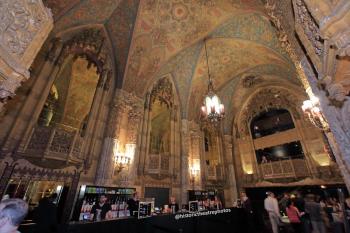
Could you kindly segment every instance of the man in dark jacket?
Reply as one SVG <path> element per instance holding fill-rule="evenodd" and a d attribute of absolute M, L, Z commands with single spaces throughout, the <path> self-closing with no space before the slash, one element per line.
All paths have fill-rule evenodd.
<path fill-rule="evenodd" d="M 37 232 L 40 233 L 52 233 L 57 232 L 57 207 L 55 203 L 54 205 L 54 201 L 58 198 L 56 192 L 49 197 L 45 197 L 39 201 L 39 204 L 34 213 L 34 221 L 36 222 L 37 226 Z"/>
<path fill-rule="evenodd" d="M 248 226 L 248 232 L 255 232 L 254 216 L 253 215 L 252 205 L 250 200 L 246 194 L 245 192 L 241 192 L 240 199 L 241 199 L 242 207 L 245 211 L 245 215 L 247 219 Z"/>
<path fill-rule="evenodd" d="M 322 209 L 320 204 L 316 202 L 315 203 L 315 199 L 314 195 L 310 194 L 306 195 L 305 210 L 308 214 L 311 221 L 312 227 L 314 231 L 314 232 L 321 233 L 326 233 L 326 229 L 322 218 L 321 211 Z"/>

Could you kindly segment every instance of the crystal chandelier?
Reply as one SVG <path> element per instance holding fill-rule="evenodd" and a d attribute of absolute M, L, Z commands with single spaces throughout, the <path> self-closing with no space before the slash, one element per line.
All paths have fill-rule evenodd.
<path fill-rule="evenodd" d="M 302 109 L 304 113 L 308 118 L 311 122 L 311 123 L 320 129 L 325 131 L 329 131 L 329 126 L 322 113 L 320 107 L 319 99 L 317 97 L 313 96 L 310 99 L 303 102 Z"/>
<path fill-rule="evenodd" d="M 212 123 L 216 123 L 221 121 L 222 118 L 223 120 L 224 114 L 224 106 L 221 102 L 218 96 L 215 94 L 213 85 L 210 74 L 209 67 L 208 56 L 206 43 L 206 39 L 204 39 L 205 51 L 207 65 L 208 79 L 208 91 L 206 96 L 205 96 L 203 105 L 201 108 L 202 113 L 202 117 L 206 120 Z"/>

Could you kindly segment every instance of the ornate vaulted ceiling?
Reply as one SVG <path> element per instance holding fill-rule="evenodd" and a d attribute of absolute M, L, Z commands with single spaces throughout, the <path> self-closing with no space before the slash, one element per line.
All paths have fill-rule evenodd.
<path fill-rule="evenodd" d="M 166 75 L 172 77 L 180 99 L 182 117 L 197 118 L 198 112 L 188 111 L 189 107 L 198 109 L 207 88 L 207 78 L 203 39 L 207 38 L 210 71 L 214 80 L 214 85 L 228 110 L 234 108 L 232 100 L 235 93 L 240 91 L 242 77 L 248 75 L 261 76 L 271 76 L 297 83 L 296 75 L 291 61 L 281 47 L 275 31 L 266 15 L 261 1 L 256 0 L 111 0 L 45 0 L 47 6 L 52 8 L 55 20 L 54 33 L 85 25 L 103 25 L 112 44 L 114 56 L 118 70 L 117 83 L 118 87 L 143 97 L 156 80 Z"/>

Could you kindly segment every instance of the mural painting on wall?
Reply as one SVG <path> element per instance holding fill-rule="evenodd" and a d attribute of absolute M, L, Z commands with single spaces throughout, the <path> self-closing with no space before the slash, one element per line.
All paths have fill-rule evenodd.
<path fill-rule="evenodd" d="M 77 129 L 81 129 L 86 122 L 85 122 L 90 111 L 95 91 L 99 77 L 97 73 L 96 67 L 92 67 L 88 68 L 88 61 L 81 58 L 75 60 L 72 58 L 68 58 L 64 67 L 52 86 L 48 97 L 38 121 L 39 124 L 45 126 L 51 126 L 55 124 L 59 124 Z"/>
<path fill-rule="evenodd" d="M 150 127 L 149 160 L 149 169 L 164 171 L 169 171 L 170 154 L 171 122 L 171 118 L 173 103 L 173 97 L 172 84 L 167 78 L 163 78 L 158 81 L 156 86 L 152 89 L 150 100 Z"/>

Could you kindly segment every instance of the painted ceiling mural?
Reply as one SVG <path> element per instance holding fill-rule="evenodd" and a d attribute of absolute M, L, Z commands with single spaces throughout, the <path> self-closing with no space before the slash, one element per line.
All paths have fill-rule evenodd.
<path fill-rule="evenodd" d="M 150 0 L 146 1 L 141 1 L 140 10 L 135 27 L 132 46 L 130 52 L 126 76 L 124 78 L 124 88 L 129 91 L 133 90 L 138 94 L 140 93 L 134 87 L 135 83 L 145 82 L 161 68 L 167 61 L 181 50 L 190 46 L 210 33 L 223 23 L 236 15 L 258 12 L 262 13 L 262 5 L 258 4 L 255 0 L 247 0 L 240 5 L 241 1 L 218 0 L 214 1 L 202 0 Z"/>
<path fill-rule="evenodd" d="M 117 70 L 117 87 L 122 88 L 139 96 L 143 97 L 150 86 L 158 79 L 168 75 L 172 77 L 179 95 L 182 115 L 191 119 L 196 118 L 197 112 L 188 113 L 189 106 L 200 106 L 207 87 L 207 78 L 203 39 L 207 38 L 210 71 L 214 80 L 214 85 L 224 100 L 226 109 L 234 107 L 232 101 L 233 90 L 236 90 L 240 79 L 244 73 L 253 72 L 259 75 L 268 75 L 272 74 L 288 80 L 296 80 L 293 65 L 288 56 L 280 46 L 275 30 L 269 21 L 264 11 L 262 1 L 257 0 L 92 0 L 44 0 L 45 4 L 53 10 L 55 21 L 54 33 L 85 25 L 103 24 L 112 44 Z"/>
<path fill-rule="evenodd" d="M 279 45 L 279 42 L 275 35 L 275 32 L 266 18 L 260 14 L 254 13 L 245 13 L 234 16 L 234 18 L 228 20 L 211 32 L 209 32 L 207 43 L 210 71 L 213 78 L 215 87 L 219 89 L 239 74 L 252 69 L 252 68 L 271 64 L 271 67 L 281 67 L 278 69 L 269 69 L 276 74 L 292 80 L 295 76 L 294 68 L 288 57 Z M 130 73 L 127 73 L 124 88 L 137 94 L 142 96 L 147 89 L 155 80 L 167 74 L 171 74 L 173 78 L 177 88 L 182 106 L 181 111 L 183 117 L 191 119 L 195 118 L 197 113 L 193 113 L 187 114 L 188 106 L 194 106 L 199 107 L 206 91 L 207 83 L 207 69 L 204 51 L 204 43 L 201 39 L 192 45 L 181 50 L 178 53 L 163 64 L 158 63 L 152 63 L 153 67 L 144 66 L 149 59 L 157 58 L 159 60 L 166 59 L 166 54 L 160 49 L 152 50 L 150 46 L 145 46 L 152 40 L 143 40 L 145 49 L 140 51 L 151 54 L 150 56 L 138 55 L 138 58 L 134 58 L 131 50 L 128 70 L 129 68 L 140 73 L 134 73 L 129 77 Z M 284 73 L 288 73 L 287 77 Z"/>

